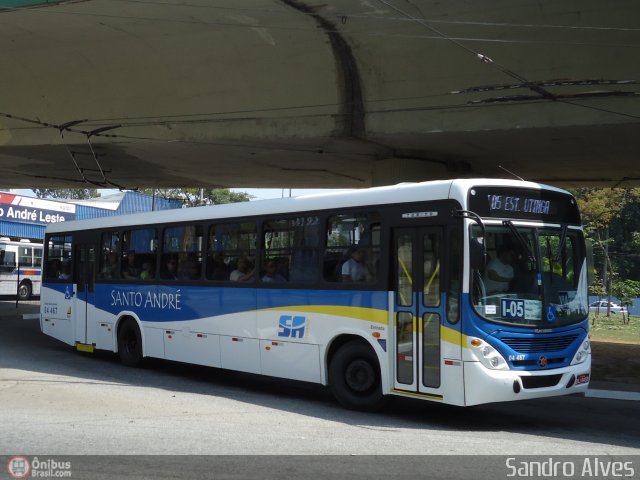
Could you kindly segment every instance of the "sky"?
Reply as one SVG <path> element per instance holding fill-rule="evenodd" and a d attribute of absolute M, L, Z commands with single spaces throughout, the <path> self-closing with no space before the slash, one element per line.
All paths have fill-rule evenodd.
<path fill-rule="evenodd" d="M 252 196 L 252 200 L 258 200 L 287 197 L 291 196 L 294 197 L 317 193 L 324 193 L 340 191 L 347 191 L 347 189 L 296 189 L 252 188 L 233 188 L 230 190 L 237 192 L 245 192 Z"/>
<path fill-rule="evenodd" d="M 347 189 L 293 189 L 271 188 L 231 188 L 232 191 L 239 192 L 245 192 L 252 196 L 252 200 L 260 200 L 287 197 L 290 196 L 301 196 L 316 193 L 342 191 L 347 191 Z M 11 193 L 24 196 L 35 197 L 35 195 L 33 191 L 29 189 L 12 189 Z M 107 189 L 99 189 L 98 192 L 102 195 L 109 195 L 117 192 L 119 190 Z"/>

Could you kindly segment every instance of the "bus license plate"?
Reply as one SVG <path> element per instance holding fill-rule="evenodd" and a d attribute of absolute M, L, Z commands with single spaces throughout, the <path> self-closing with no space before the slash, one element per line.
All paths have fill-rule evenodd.
<path fill-rule="evenodd" d="M 525 319 L 525 301 L 521 299 L 501 299 L 501 316 L 504 318 Z"/>
<path fill-rule="evenodd" d="M 582 374 L 577 376 L 576 383 L 577 385 L 585 383 L 588 383 L 590 379 L 590 374 Z"/>

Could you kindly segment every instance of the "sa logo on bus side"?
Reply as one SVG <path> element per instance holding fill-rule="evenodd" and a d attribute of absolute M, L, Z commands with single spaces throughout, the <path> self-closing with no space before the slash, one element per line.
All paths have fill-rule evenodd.
<path fill-rule="evenodd" d="M 302 316 L 282 315 L 279 320 L 278 336 L 288 338 L 303 338 L 305 333 L 306 323 L 306 317 Z"/>

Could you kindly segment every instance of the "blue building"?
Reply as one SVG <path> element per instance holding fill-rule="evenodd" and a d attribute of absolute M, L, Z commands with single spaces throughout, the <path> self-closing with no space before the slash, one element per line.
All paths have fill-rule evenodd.
<path fill-rule="evenodd" d="M 134 213 L 181 208 L 183 204 L 178 200 L 167 200 L 136 192 L 127 191 L 87 200 L 61 201 L 29 197 L 8 193 L 0 192 L 0 236 L 15 239 L 28 239 L 34 241 L 43 241 L 46 224 L 64 221 L 88 219 Z"/>

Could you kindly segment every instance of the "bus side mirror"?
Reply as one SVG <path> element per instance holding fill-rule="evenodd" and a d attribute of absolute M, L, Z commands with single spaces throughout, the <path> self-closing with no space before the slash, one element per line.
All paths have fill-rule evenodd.
<path fill-rule="evenodd" d="M 472 238 L 470 241 L 470 265 L 472 269 L 478 270 L 482 270 L 486 265 L 486 251 L 483 238 Z"/>

